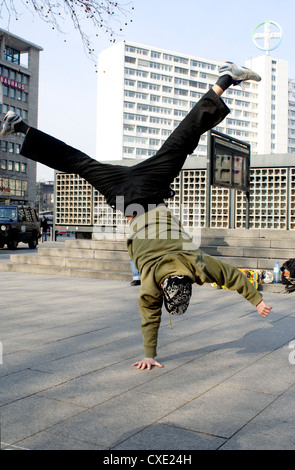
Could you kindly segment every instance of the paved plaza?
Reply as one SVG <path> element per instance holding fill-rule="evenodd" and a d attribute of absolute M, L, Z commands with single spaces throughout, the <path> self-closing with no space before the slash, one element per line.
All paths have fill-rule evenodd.
<path fill-rule="evenodd" d="M 268 319 L 261 319 L 251 305 L 236 293 L 209 287 L 194 287 L 191 305 L 185 316 L 171 318 L 173 326 L 170 330 L 168 314 L 164 311 L 160 331 L 158 357 L 165 367 L 142 371 L 130 366 L 143 355 L 140 321 L 137 305 L 138 287 L 131 287 L 128 282 L 72 278 L 57 276 L 0 272 L 1 286 L 1 326 L 0 335 L 2 358 L 0 366 L 1 449 L 58 450 L 192 450 L 295 449 L 295 346 L 291 343 L 295 338 L 294 294 L 274 293 L 266 294 L 265 300 L 274 307 Z"/>

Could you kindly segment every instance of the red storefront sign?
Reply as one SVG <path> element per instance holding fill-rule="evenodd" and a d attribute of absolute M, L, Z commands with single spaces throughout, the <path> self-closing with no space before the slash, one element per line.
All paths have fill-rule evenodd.
<path fill-rule="evenodd" d="M 24 90 L 24 84 L 21 83 L 14 80 L 12 80 L 6 77 L 0 76 L 0 83 L 1 83 L 8 86 L 15 88 L 22 91 Z"/>
<path fill-rule="evenodd" d="M 10 193 L 10 187 L 1 186 L 3 187 L 1 187 L 0 185 L 0 192 L 5 193 Z"/>

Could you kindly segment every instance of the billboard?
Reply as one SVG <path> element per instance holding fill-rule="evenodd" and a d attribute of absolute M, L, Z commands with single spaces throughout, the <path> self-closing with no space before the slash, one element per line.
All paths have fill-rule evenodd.
<path fill-rule="evenodd" d="M 247 143 L 218 132 L 213 130 L 209 134 L 208 159 L 210 174 L 210 185 L 235 189 L 247 192 L 250 190 L 250 145 Z"/>

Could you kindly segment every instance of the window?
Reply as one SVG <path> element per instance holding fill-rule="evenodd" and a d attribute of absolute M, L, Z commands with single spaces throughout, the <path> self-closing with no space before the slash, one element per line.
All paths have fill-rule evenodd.
<path fill-rule="evenodd" d="M 1 169 L 3 170 L 7 170 L 7 160 L 1 160 Z"/>
<path fill-rule="evenodd" d="M 148 134 L 155 134 L 155 135 L 159 134 L 160 130 L 156 128 L 149 128 L 148 132 L 150 133 Z"/>
<path fill-rule="evenodd" d="M 4 56 L 5 60 L 16 64 L 20 64 L 20 52 L 17 50 L 10 47 L 6 46 Z"/>
<path fill-rule="evenodd" d="M 16 195 L 21 196 L 22 194 L 21 190 L 22 184 L 21 180 L 16 180 L 16 185 L 15 187 L 16 191 Z M 31 219 L 28 220 L 32 221 L 32 217 Z"/>
<path fill-rule="evenodd" d="M 179 67 L 175 67 L 175 73 L 177 73 L 187 75 L 188 73 L 188 69 L 186 69 Z"/>
<path fill-rule="evenodd" d="M 124 131 L 133 132 L 134 130 L 135 125 L 134 127 L 134 125 L 124 124 L 123 129 L 124 127 Z"/>
<path fill-rule="evenodd" d="M 22 181 L 22 192 L 23 196 L 27 196 L 28 192 L 28 182 L 26 181 Z"/>
<path fill-rule="evenodd" d="M 182 111 L 182 110 L 175 109 L 174 111 L 174 115 L 176 116 L 180 116 L 182 117 L 186 116 L 187 112 L 186 114 L 186 111 Z"/>
<path fill-rule="evenodd" d="M 160 141 L 157 139 L 149 139 L 149 145 L 154 146 L 159 146 Z"/>
<path fill-rule="evenodd" d="M 160 96 L 156 95 L 150 95 L 150 101 L 157 102 L 161 101 L 160 100 Z"/>
<path fill-rule="evenodd" d="M 12 161 L 8 161 L 8 171 L 13 171 L 14 167 L 14 162 Z"/>
<path fill-rule="evenodd" d="M 125 56 L 125 62 L 132 63 L 134 64 L 136 61 L 136 59 L 132 57 Z"/>
<path fill-rule="evenodd" d="M 191 87 L 195 87 L 203 89 L 206 89 L 207 88 L 207 84 L 205 83 L 190 80 L 189 83 L 189 84 Z"/>
<path fill-rule="evenodd" d="M 146 127 L 141 126 L 137 126 L 136 131 L 139 133 L 146 133 L 148 132 L 148 128 Z"/>
<path fill-rule="evenodd" d="M 126 147 L 124 145 L 123 149 L 123 152 L 126 154 L 132 154 L 134 151 L 134 149 L 130 147 Z"/>
<path fill-rule="evenodd" d="M 1 141 L 1 151 L 3 152 L 7 152 L 7 143 L 8 145 L 7 141 Z"/>
<path fill-rule="evenodd" d="M 21 171 L 22 173 L 26 173 L 27 171 L 27 163 L 21 163 Z"/>
<path fill-rule="evenodd" d="M 124 102 L 124 107 L 127 108 L 133 108 L 135 107 L 135 103 L 129 102 Z"/>
<path fill-rule="evenodd" d="M 188 91 L 187 90 L 179 89 L 175 88 L 174 93 L 175 95 L 179 95 L 186 96 L 188 95 Z"/>

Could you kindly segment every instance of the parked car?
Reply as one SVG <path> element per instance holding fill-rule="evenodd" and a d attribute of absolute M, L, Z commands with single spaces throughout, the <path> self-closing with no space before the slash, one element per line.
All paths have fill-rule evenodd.
<path fill-rule="evenodd" d="M 19 242 L 28 243 L 29 248 L 33 249 L 37 247 L 41 232 L 36 213 L 34 209 L 28 206 L 6 205 L 0 205 L 0 249 L 7 245 L 8 249 L 15 250 L 17 247 Z"/>

